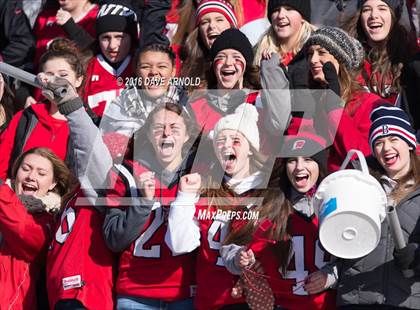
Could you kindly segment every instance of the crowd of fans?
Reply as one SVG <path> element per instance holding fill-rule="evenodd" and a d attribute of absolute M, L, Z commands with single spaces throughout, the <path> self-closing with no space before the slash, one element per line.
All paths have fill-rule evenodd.
<path fill-rule="evenodd" d="M 420 135 L 420 70 L 418 0 L 176 0 L 112 1 L 66 0 L 0 1 L 0 61 L 35 74 L 39 87 L 28 85 L 18 79 L 0 73 L 0 309 L 227 309 L 420 309 Z M 340 168 L 350 150 L 358 150 L 366 157 L 369 168 L 386 193 L 387 204 L 396 208 L 406 245 L 398 248 L 387 220 L 382 220 L 378 245 L 368 255 L 355 259 L 344 259 L 328 253 L 319 240 L 319 213 L 312 200 L 322 180 Z"/>

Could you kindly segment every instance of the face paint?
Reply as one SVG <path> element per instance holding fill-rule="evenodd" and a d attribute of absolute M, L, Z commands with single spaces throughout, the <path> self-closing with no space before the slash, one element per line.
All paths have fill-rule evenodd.
<path fill-rule="evenodd" d="M 239 59 L 235 59 L 235 66 L 238 66 L 240 69 L 240 71 L 244 71 L 245 67 L 245 63 L 241 60 Z"/>
<path fill-rule="evenodd" d="M 213 67 L 215 70 L 218 66 L 222 66 L 223 65 L 225 61 L 222 59 L 215 59 L 213 63 Z"/>
<path fill-rule="evenodd" d="M 245 73 L 246 63 L 245 59 L 242 54 L 238 51 L 234 49 L 226 49 L 219 52 L 214 59 L 213 64 L 213 68 L 217 81 L 217 89 L 242 89 L 243 85 L 243 78 Z"/>

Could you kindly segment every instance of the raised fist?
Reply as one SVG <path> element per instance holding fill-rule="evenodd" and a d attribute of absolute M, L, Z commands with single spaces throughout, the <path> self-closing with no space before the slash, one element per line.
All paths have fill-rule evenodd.
<path fill-rule="evenodd" d="M 61 26 L 65 24 L 71 17 L 72 19 L 71 13 L 67 11 L 60 8 L 57 12 L 56 17 L 56 23 Z"/>
<path fill-rule="evenodd" d="M 200 189 L 201 185 L 201 177 L 198 173 L 194 173 L 192 174 L 185 175 L 180 179 L 179 186 L 179 191 L 187 193 L 198 193 Z"/>
<path fill-rule="evenodd" d="M 151 171 L 146 172 L 142 173 L 138 176 L 138 183 L 140 191 L 143 197 L 147 198 L 145 199 L 153 200 L 155 195 L 155 186 L 156 182 L 155 179 L 155 173 Z"/>

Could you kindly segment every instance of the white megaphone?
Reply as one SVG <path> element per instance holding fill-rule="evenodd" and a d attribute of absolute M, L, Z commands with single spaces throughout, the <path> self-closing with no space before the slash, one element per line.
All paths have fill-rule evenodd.
<path fill-rule="evenodd" d="M 313 205 L 319 216 L 319 238 L 322 245 L 327 251 L 337 257 L 348 259 L 355 259 L 366 255 L 375 249 L 380 240 L 381 230 L 381 222 L 385 219 L 386 213 L 387 197 L 379 182 L 372 176 L 369 173 L 365 158 L 361 152 L 357 150 L 350 150 L 339 171 L 333 173 L 325 178 L 319 186 L 313 198 Z M 345 169 L 355 153 L 358 156 L 360 165 L 359 169 Z"/>

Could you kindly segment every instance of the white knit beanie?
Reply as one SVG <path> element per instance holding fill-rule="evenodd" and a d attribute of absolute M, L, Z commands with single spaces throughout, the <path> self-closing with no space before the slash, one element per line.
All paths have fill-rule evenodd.
<path fill-rule="evenodd" d="M 258 117 L 258 112 L 255 106 L 251 104 L 247 103 L 243 103 L 236 108 L 234 113 L 226 116 L 220 119 L 216 124 L 213 131 L 213 142 L 215 142 L 217 137 L 221 131 L 228 129 L 237 131 L 244 135 L 244 136 L 252 146 L 255 150 L 259 151 L 260 145 L 259 130 L 257 125 Z"/>

